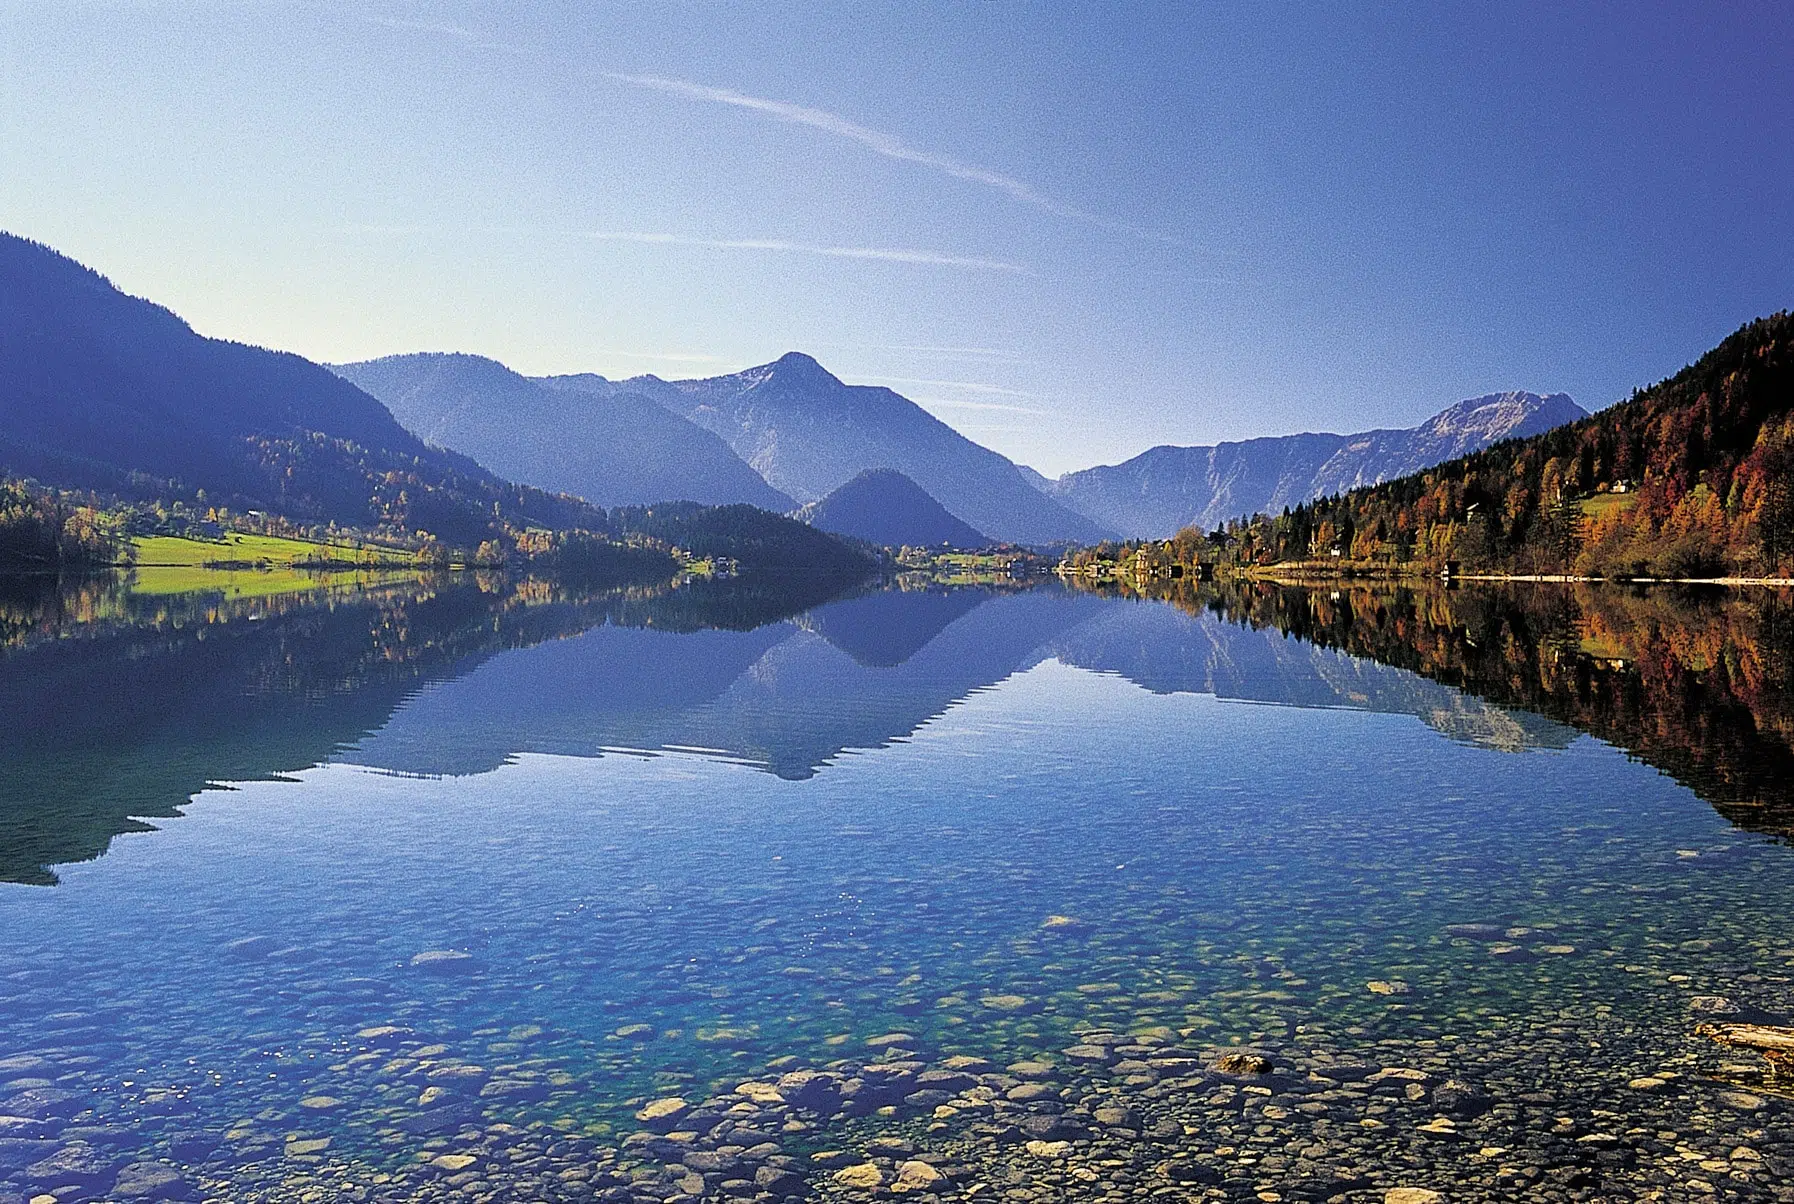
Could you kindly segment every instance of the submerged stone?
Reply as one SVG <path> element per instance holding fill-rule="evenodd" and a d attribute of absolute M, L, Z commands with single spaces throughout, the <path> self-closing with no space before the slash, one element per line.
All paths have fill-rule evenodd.
<path fill-rule="evenodd" d="M 898 1164 L 892 1186 L 892 1191 L 903 1192 L 936 1189 L 944 1180 L 944 1176 L 929 1163 L 917 1160 L 909 1160 Z"/>
<path fill-rule="evenodd" d="M 834 1172 L 833 1181 L 845 1187 L 867 1190 L 881 1187 L 885 1181 L 883 1172 L 875 1163 L 866 1162 L 848 1166 Z"/>
<path fill-rule="evenodd" d="M 1059 1070 L 1053 1063 L 1037 1060 L 1029 1060 L 1010 1064 L 1007 1069 L 1019 1078 L 1031 1080 L 1047 1080 L 1057 1076 Z"/>
<path fill-rule="evenodd" d="M 982 1006 L 993 1011 L 1013 1013 L 1030 1009 L 1030 999 L 1017 994 L 995 994 L 982 996 L 980 1000 Z"/>
<path fill-rule="evenodd" d="M 52 1189 L 67 1187 L 93 1188 L 109 1178 L 120 1159 L 103 1154 L 85 1142 L 75 1142 L 63 1147 L 47 1157 L 27 1167 L 25 1174 L 30 1182 Z"/>
<path fill-rule="evenodd" d="M 121 1200 L 161 1200 L 178 1198 L 188 1194 L 188 1186 L 179 1171 L 168 1164 L 152 1161 L 142 1161 L 129 1164 L 121 1168 L 113 1185 L 108 1194 Z"/>
<path fill-rule="evenodd" d="M 1238 1077 L 1258 1077 L 1270 1074 L 1274 1067 L 1271 1061 L 1262 1055 L 1248 1051 L 1230 1051 L 1220 1055 L 1214 1062 L 1214 1068 L 1221 1073 Z"/>
<path fill-rule="evenodd" d="M 651 1101 L 635 1113 L 636 1119 L 655 1132 L 666 1133 L 677 1127 L 677 1123 L 691 1111 L 690 1105 L 682 1097 L 667 1097 Z"/>

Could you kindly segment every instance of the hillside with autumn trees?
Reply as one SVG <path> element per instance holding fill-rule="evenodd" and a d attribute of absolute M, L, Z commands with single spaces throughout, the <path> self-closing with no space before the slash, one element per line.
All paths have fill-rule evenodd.
<path fill-rule="evenodd" d="M 1466 573 L 1561 574 L 1611 578 L 1775 577 L 1794 573 L 1794 316 L 1786 311 L 1750 322 L 1683 371 L 1598 414 L 1530 438 L 1508 441 L 1421 473 L 1288 509 L 1279 515 L 1237 520 L 1214 532 L 1185 531 L 1169 543 L 1106 550 L 1116 560 L 1138 555 L 1149 561 L 1229 563 L 1245 566 L 1320 566 L 1395 573 L 1436 572 L 1454 565 Z"/>

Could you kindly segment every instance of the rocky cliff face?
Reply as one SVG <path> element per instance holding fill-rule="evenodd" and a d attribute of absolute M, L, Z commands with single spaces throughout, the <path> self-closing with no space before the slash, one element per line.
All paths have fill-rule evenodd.
<path fill-rule="evenodd" d="M 1094 521 L 1135 538 L 1164 538 L 1192 524 L 1209 530 L 1233 517 L 1277 511 L 1319 497 L 1403 476 L 1508 439 L 1536 434 L 1587 415 L 1568 395 L 1507 392 L 1462 401 L 1412 429 L 1371 431 L 1354 435 L 1302 434 L 1201 447 L 1158 446 L 1121 464 L 1073 472 L 1047 484 L 1045 491 Z"/>

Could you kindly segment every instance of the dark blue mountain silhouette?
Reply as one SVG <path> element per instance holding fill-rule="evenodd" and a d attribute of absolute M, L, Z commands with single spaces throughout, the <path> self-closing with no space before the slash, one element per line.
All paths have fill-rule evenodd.
<path fill-rule="evenodd" d="M 100 490 L 128 497 L 192 497 L 202 489 L 213 503 L 366 526 L 390 522 L 464 543 L 487 530 L 495 509 L 551 526 L 569 517 L 565 505 L 538 491 L 513 489 L 465 459 L 427 447 L 403 428 L 379 402 L 322 367 L 298 356 L 201 336 L 166 308 L 122 293 L 101 275 L 40 244 L 0 232 L 0 473 L 27 476 L 58 486 Z"/>
<path fill-rule="evenodd" d="M 945 545 L 963 550 L 989 546 L 993 541 L 951 513 L 911 479 L 894 469 L 880 468 L 862 472 L 821 499 L 802 507 L 794 516 L 820 529 L 889 547 Z"/>

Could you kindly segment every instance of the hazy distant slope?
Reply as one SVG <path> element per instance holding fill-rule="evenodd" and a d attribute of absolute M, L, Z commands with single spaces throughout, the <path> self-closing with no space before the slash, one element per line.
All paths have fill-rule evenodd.
<path fill-rule="evenodd" d="M 800 508 L 794 516 L 820 529 L 888 547 L 946 545 L 964 550 L 985 547 L 994 542 L 955 516 L 907 476 L 892 469 L 871 469 L 859 474 L 823 498 Z"/>
<path fill-rule="evenodd" d="M 1189 525 L 1211 530 L 1229 518 L 1281 510 L 1326 495 L 1403 476 L 1510 438 L 1529 436 L 1587 416 L 1568 396 L 1510 392 L 1461 401 L 1414 429 L 1373 431 L 1355 435 L 1307 434 L 1263 438 L 1209 447 L 1158 446 L 1121 464 L 1072 472 L 1045 486 L 1047 492 L 1094 520 L 1134 538 L 1164 538 Z"/>
<path fill-rule="evenodd" d="M 768 485 L 718 437 L 636 393 L 618 392 L 603 395 L 543 386 L 492 360 L 473 355 L 428 353 L 395 356 L 335 367 L 335 371 L 386 404 L 402 424 L 427 442 L 468 455 L 495 473 L 542 488 L 573 493 L 605 507 L 685 500 L 716 504 L 743 502 L 779 512 L 791 509 L 793 501 Z"/>
<path fill-rule="evenodd" d="M 300 356 L 203 337 L 165 308 L 120 292 L 100 275 L 42 245 L 0 233 L 0 473 L 32 476 L 49 484 L 100 489 L 136 497 L 191 497 L 202 488 L 212 503 L 270 510 L 301 518 L 429 530 L 451 541 L 479 539 L 495 509 L 548 525 L 570 516 L 558 501 L 498 482 L 471 462 L 427 447 L 402 427 L 378 400 Z"/>
<path fill-rule="evenodd" d="M 593 390 L 639 391 L 721 437 L 771 484 L 803 502 L 817 500 L 866 469 L 888 467 L 903 473 L 962 520 L 993 538 L 1025 543 L 1100 539 L 1104 528 L 1029 486 L 1011 460 L 971 441 L 906 398 L 887 388 L 845 385 L 807 355 L 789 353 L 773 363 L 718 378 L 669 382 L 650 375 L 616 383 L 596 377 L 552 378 L 547 384 Z"/>

